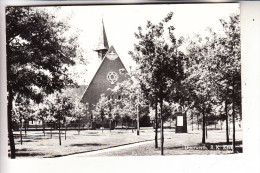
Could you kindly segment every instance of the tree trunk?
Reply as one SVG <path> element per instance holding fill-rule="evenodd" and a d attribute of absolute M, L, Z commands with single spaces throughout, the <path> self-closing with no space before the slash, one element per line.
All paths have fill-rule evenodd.
<path fill-rule="evenodd" d="M 110 120 L 110 131 L 111 133 L 112 125 L 112 120 Z"/>
<path fill-rule="evenodd" d="M 51 139 L 52 137 L 52 129 L 53 123 L 51 123 Z"/>
<path fill-rule="evenodd" d="M 43 131 L 45 137 L 45 126 L 44 119 L 42 122 L 43 126 Z"/>
<path fill-rule="evenodd" d="M 65 141 L 66 139 L 67 128 L 67 124 L 65 127 Z"/>
<path fill-rule="evenodd" d="M 230 136 L 231 131 L 230 133 L 231 127 L 230 129 L 231 125 L 231 122 L 229 120 L 229 131 L 228 129 L 229 133 Z"/>
<path fill-rule="evenodd" d="M 155 105 L 156 103 L 155 108 L 155 148 L 158 148 L 158 111 L 157 106 L 158 104 L 157 99 L 156 97 L 156 101 Z"/>
<path fill-rule="evenodd" d="M 209 123 L 205 122 L 206 132 L 206 139 L 208 139 L 208 124 Z"/>
<path fill-rule="evenodd" d="M 10 146 L 11 155 L 11 159 L 15 159 L 15 146 L 13 134 L 13 130 L 12 117 L 12 109 L 13 95 L 12 91 L 11 91 L 8 89 L 9 90 L 8 95 L 9 93 L 8 98 L 8 135 Z"/>
<path fill-rule="evenodd" d="M 78 124 L 78 136 L 80 133 L 80 121 Z"/>
<path fill-rule="evenodd" d="M 164 141 L 163 126 L 163 101 L 160 102 L 161 114 L 161 155 L 164 155 L 164 148 L 163 150 Z"/>
<path fill-rule="evenodd" d="M 27 134 L 27 121 L 23 121 L 25 122 L 25 137 Z"/>
<path fill-rule="evenodd" d="M 139 108 L 139 103 L 137 106 L 137 135 L 140 135 L 140 121 Z"/>
<path fill-rule="evenodd" d="M 192 116 L 192 123 L 191 121 L 192 125 L 192 132 L 193 130 L 193 113 Z"/>
<path fill-rule="evenodd" d="M 103 134 L 103 130 L 104 129 L 103 125 L 104 127 L 103 122 L 103 118 L 102 121 L 102 126 L 101 129 Z"/>
<path fill-rule="evenodd" d="M 202 142 L 204 145 L 206 140 L 205 139 L 205 116 L 204 107 L 203 109 L 203 120 L 202 124 L 203 122 L 202 127 L 202 133 L 203 131 L 202 138 Z"/>
<path fill-rule="evenodd" d="M 61 145 L 61 124 L 59 119 L 59 145 Z"/>
<path fill-rule="evenodd" d="M 199 114 L 197 114 L 197 127 L 199 131 Z"/>
<path fill-rule="evenodd" d="M 226 121 L 226 141 L 228 145 L 229 143 L 229 131 L 228 118 L 227 104 L 227 101 L 225 101 L 225 107 Z"/>
<path fill-rule="evenodd" d="M 239 113 L 240 117 L 239 122 L 239 128 L 241 128 L 242 114 L 242 108 L 240 104 Z"/>
<path fill-rule="evenodd" d="M 22 127 L 23 125 L 21 117 L 20 120 L 20 142 L 21 146 L 23 141 L 22 140 Z"/>
<path fill-rule="evenodd" d="M 240 123 L 241 125 L 242 117 L 242 107 L 241 104 L 239 110 L 240 119 Z M 241 126 L 240 127 L 241 129 Z"/>
<path fill-rule="evenodd" d="M 234 83 L 234 79 L 233 78 L 233 82 L 232 95 L 232 103 L 233 101 L 232 106 L 232 110 L 233 108 L 232 113 L 233 127 L 233 153 L 236 153 L 235 142 L 235 100 L 234 96 L 235 98 L 234 87 L 235 87 Z"/>

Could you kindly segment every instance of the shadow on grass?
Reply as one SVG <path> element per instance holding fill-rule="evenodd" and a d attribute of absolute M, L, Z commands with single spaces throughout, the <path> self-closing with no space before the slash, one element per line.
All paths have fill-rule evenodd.
<path fill-rule="evenodd" d="M 16 154 L 15 152 L 16 157 L 31 157 L 40 156 L 44 156 L 44 153 L 34 152 L 31 151 L 33 150 L 23 149 L 16 149 Z M 10 149 L 8 152 L 8 157 L 10 157 Z"/>
<path fill-rule="evenodd" d="M 32 139 L 26 140 L 28 139 L 24 139 L 22 140 L 23 144 L 25 142 L 35 142 L 35 140 L 30 140 Z M 21 140 L 19 140 L 14 143 L 19 144 L 20 144 Z"/>
<path fill-rule="evenodd" d="M 99 136 L 101 135 L 95 134 L 85 134 L 82 136 Z"/>
<path fill-rule="evenodd" d="M 87 134 L 98 134 L 98 132 L 90 132 Z"/>
<path fill-rule="evenodd" d="M 33 142 L 41 140 L 49 139 L 49 136 L 43 136 L 41 137 L 32 137 L 32 141 L 33 140 L 35 141 Z"/>
<path fill-rule="evenodd" d="M 119 132 L 115 132 L 119 134 L 120 133 L 126 133 L 126 131 L 117 131 Z"/>
<path fill-rule="evenodd" d="M 191 131 L 191 132 L 186 133 L 188 134 L 201 134 L 199 132 L 195 132 Z M 183 134 L 181 133 L 175 133 L 178 134 Z"/>
<path fill-rule="evenodd" d="M 24 138 L 23 137 L 22 142 L 37 142 L 41 140 L 49 139 L 50 138 L 43 137 L 41 138 L 37 137 L 33 138 L 34 137 L 30 138 Z M 18 139 L 16 142 L 16 143 L 20 143 L 22 141 Z"/>
<path fill-rule="evenodd" d="M 230 141 L 229 143 L 225 142 L 219 142 L 215 143 L 206 143 L 206 145 L 232 145 L 232 144 Z M 236 141 L 236 145 L 242 145 L 242 141 Z M 202 145 L 202 144 L 201 143 L 201 145 Z"/>
<path fill-rule="evenodd" d="M 82 144 L 73 144 L 69 146 L 71 146 L 75 147 L 73 146 L 78 147 L 93 146 L 106 146 L 106 144 L 94 143 L 86 143 Z"/>
<path fill-rule="evenodd" d="M 42 138 L 50 136 L 52 134 L 54 136 L 55 135 L 59 135 L 59 133 L 46 133 L 44 134 L 46 135 L 42 134 L 38 134 L 30 135 L 26 134 L 28 135 L 23 134 L 22 137 L 24 139 L 30 139 L 32 138 L 37 139 L 35 138 L 39 139 L 43 139 Z M 15 139 L 20 138 L 20 134 L 14 134 L 14 137 Z M 61 133 L 61 135 L 64 135 L 64 133 Z"/>
<path fill-rule="evenodd" d="M 172 147 L 164 147 L 164 149 L 169 150 L 179 149 L 183 149 L 183 147 L 181 146 L 176 146 Z M 159 148 L 160 148 L 160 147 L 159 146 Z"/>

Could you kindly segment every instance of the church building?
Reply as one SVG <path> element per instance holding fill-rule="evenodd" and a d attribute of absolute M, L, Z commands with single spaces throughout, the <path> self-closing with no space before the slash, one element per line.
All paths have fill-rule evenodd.
<path fill-rule="evenodd" d="M 88 105 L 90 114 L 94 108 L 95 110 L 95 105 L 99 100 L 101 96 L 101 94 L 105 94 L 105 96 L 109 99 L 115 99 L 119 100 L 123 97 L 119 94 L 121 93 L 114 94 L 108 89 L 112 89 L 117 85 L 115 84 L 120 83 L 129 78 L 129 76 L 124 73 L 121 72 L 123 71 L 127 71 L 125 67 L 113 46 L 109 46 L 107 38 L 103 21 L 102 22 L 102 26 L 101 31 L 96 49 L 95 50 L 98 54 L 98 58 L 102 59 L 101 60 L 101 63 L 93 78 L 89 84 L 81 98 L 81 102 Z"/>

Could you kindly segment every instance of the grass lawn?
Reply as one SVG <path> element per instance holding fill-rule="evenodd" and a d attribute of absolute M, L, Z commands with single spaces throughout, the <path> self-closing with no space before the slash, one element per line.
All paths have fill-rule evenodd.
<path fill-rule="evenodd" d="M 63 130 L 61 146 L 59 143 L 59 138 L 58 131 L 52 131 L 52 139 L 49 130 L 44 137 L 43 131 L 28 131 L 27 135 L 23 135 L 23 145 L 20 144 L 20 139 L 19 132 L 14 133 L 15 137 L 16 153 L 17 157 L 54 157 L 95 150 L 121 145 L 149 140 L 153 140 L 154 134 L 152 129 L 142 130 L 141 129 L 140 136 L 136 136 L 136 131 L 132 132 L 132 130 L 112 130 L 111 132 L 108 130 L 100 131 L 102 130 L 82 130 L 79 135 L 77 130 L 67 131 L 66 138 Z"/>
<path fill-rule="evenodd" d="M 211 130 L 213 131 L 209 131 L 208 138 L 205 145 L 201 145 L 201 133 L 176 134 L 172 134 L 170 138 L 166 138 L 164 142 L 164 155 L 206 155 L 211 154 L 216 155 L 225 154 L 229 154 L 233 153 L 232 148 L 232 142 L 228 145 L 223 141 L 222 137 L 224 136 L 223 131 Z M 155 148 L 154 142 L 145 143 L 140 145 L 126 148 L 117 150 L 110 151 L 96 154 L 91 154 L 90 156 L 161 156 L 160 141 L 158 141 L 158 148 Z M 238 152 L 242 152 L 242 131 L 237 131 L 237 148 Z M 232 139 L 229 140 L 232 141 Z"/>
<path fill-rule="evenodd" d="M 160 148 L 156 149 L 154 147 L 154 131 L 151 127 L 150 128 L 142 129 L 138 137 L 135 130 L 133 134 L 131 130 L 112 130 L 111 132 L 108 130 L 100 131 L 102 130 L 82 130 L 79 135 L 76 130 L 67 131 L 66 140 L 65 137 L 64 130 L 62 136 L 62 146 L 59 145 L 58 135 L 58 131 L 53 131 L 52 138 L 48 130 L 45 136 L 44 136 L 42 131 L 29 131 L 26 136 L 23 134 L 23 143 L 21 146 L 20 141 L 19 132 L 14 132 L 15 136 L 16 152 L 17 158 L 25 158 L 32 157 L 41 158 L 63 156 L 78 153 L 82 153 L 116 146 L 145 141 L 151 141 L 137 146 L 133 145 L 123 149 L 119 149 L 94 155 L 95 156 L 139 156 L 160 155 Z M 233 152 L 229 150 L 224 151 L 220 150 L 209 150 L 185 149 L 185 146 L 196 146 L 200 145 L 202 136 L 200 130 L 189 131 L 187 134 L 176 134 L 174 129 L 165 129 L 165 155 L 188 154 L 227 154 Z M 209 130 L 208 133 L 207 146 L 220 144 L 226 141 L 225 130 Z M 238 130 L 236 133 L 236 141 L 239 141 L 240 145 L 239 147 L 242 147 L 241 140 L 242 142 L 242 131 Z M 230 135 L 230 141 L 232 141 L 232 135 Z M 157 137 L 160 138 L 160 133 Z"/>

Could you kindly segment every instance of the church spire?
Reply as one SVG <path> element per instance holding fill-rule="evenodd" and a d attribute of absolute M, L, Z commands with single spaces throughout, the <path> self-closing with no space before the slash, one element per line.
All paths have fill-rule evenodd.
<path fill-rule="evenodd" d="M 98 57 L 102 60 L 105 55 L 109 47 L 106 34 L 104 25 L 103 20 L 102 18 L 102 25 L 101 32 L 99 36 L 99 40 L 97 46 L 95 50 L 96 51 L 98 52 Z"/>

